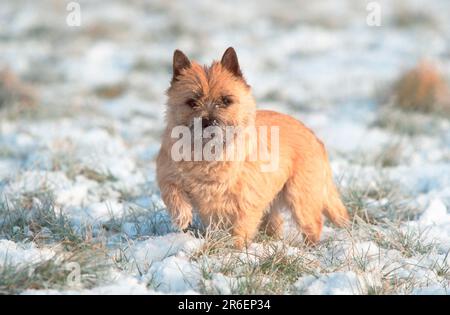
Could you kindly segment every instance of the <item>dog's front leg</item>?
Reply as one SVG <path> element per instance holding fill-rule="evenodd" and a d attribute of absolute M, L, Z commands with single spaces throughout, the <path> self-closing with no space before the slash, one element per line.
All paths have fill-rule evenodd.
<path fill-rule="evenodd" d="M 239 211 L 233 226 L 232 233 L 233 234 L 235 247 L 238 249 L 242 249 L 244 246 L 247 247 L 253 239 L 257 232 L 263 216 L 263 211 Z"/>
<path fill-rule="evenodd" d="M 192 207 L 189 201 L 189 199 L 185 192 L 180 189 L 176 184 L 170 183 L 160 183 L 161 193 L 162 198 L 172 218 L 172 221 L 174 225 L 183 230 L 187 228 L 192 221 Z"/>

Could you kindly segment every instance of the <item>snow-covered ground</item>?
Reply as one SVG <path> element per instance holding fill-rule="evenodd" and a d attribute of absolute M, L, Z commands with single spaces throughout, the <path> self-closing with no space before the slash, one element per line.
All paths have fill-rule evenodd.
<path fill-rule="evenodd" d="M 399 74 L 423 59 L 433 60 L 446 76 L 450 78 L 450 4 L 447 0 L 421 1 L 378 1 L 382 9 L 382 27 L 369 27 L 366 23 L 366 1 L 210 1 L 202 0 L 180 1 L 80 1 L 82 22 L 80 28 L 66 25 L 66 1 L 41 1 L 9 0 L 0 5 L 0 68 L 7 67 L 37 91 L 38 109 L 30 115 L 0 112 L 0 291 L 29 294 L 190 293 L 390 294 L 450 294 L 450 119 L 431 115 L 391 112 L 379 103 Z M 159 148 L 159 135 L 163 127 L 164 93 L 170 79 L 173 49 L 179 48 L 196 60 L 206 63 L 219 58 L 228 46 L 235 46 L 244 73 L 261 107 L 286 112 L 305 122 L 327 145 L 335 175 L 347 205 L 355 216 L 353 227 L 346 231 L 326 225 L 320 246 L 309 249 L 295 240 L 275 241 L 259 239 L 245 252 L 236 252 L 225 246 L 217 236 L 202 236 L 176 231 L 171 225 L 155 183 L 155 155 Z M 28 286 L 26 281 L 11 276 L 25 270 L 34 273 L 42 272 L 42 264 L 50 260 L 80 263 L 81 284 L 51 279 L 44 284 Z M 101 265 L 97 269 L 77 260 L 86 247 L 100 255 Z M 296 230 L 287 221 L 286 239 Z M 96 279 L 85 284 L 85 274 Z M 18 289 L 10 290 L 16 280 Z"/>

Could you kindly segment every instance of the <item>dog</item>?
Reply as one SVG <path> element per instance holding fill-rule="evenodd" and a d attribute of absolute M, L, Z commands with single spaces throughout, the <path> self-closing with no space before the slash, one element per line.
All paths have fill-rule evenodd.
<path fill-rule="evenodd" d="M 258 110 L 251 89 L 241 71 L 235 50 L 229 46 L 220 61 L 215 61 L 208 67 L 190 61 L 182 51 L 176 49 L 173 56 L 173 76 L 167 91 L 166 118 L 166 127 L 163 133 L 161 147 L 156 160 L 157 172 L 157 182 L 160 188 L 161 195 L 174 224 L 181 229 L 186 229 L 192 221 L 194 209 L 198 211 L 201 221 L 208 226 L 213 225 L 229 230 L 234 238 L 236 248 L 242 248 L 250 243 L 260 229 L 271 237 L 282 237 L 283 219 L 280 211 L 284 208 L 291 210 L 295 222 L 308 244 L 316 244 L 320 239 L 323 223 L 323 214 L 339 227 L 347 225 L 349 221 L 348 213 L 333 182 L 331 170 L 325 147 L 312 131 L 291 116 L 267 110 Z M 183 127 L 190 132 L 194 129 L 195 121 L 201 121 L 197 128 L 201 131 L 214 127 L 224 130 L 227 126 L 256 130 L 256 137 L 243 145 L 237 144 L 237 136 L 221 142 L 242 150 L 244 158 L 237 160 L 217 160 L 173 159 L 173 148 L 177 141 L 173 134 L 174 128 Z M 269 151 L 277 144 L 276 169 L 262 172 L 263 158 L 248 158 L 260 146 L 255 139 L 262 139 Z M 278 133 L 261 133 L 262 128 L 278 130 Z M 199 145 L 206 146 L 204 139 Z M 189 144 L 189 156 L 192 148 Z"/>

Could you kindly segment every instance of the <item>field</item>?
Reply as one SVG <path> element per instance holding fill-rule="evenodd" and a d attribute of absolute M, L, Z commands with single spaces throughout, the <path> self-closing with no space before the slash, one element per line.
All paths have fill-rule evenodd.
<path fill-rule="evenodd" d="M 382 13 L 381 26 L 367 26 L 366 1 L 203 1 L 140 1 L 136 0 L 80 1 L 81 26 L 67 26 L 67 1 L 43 1 L 8 0 L 0 6 L 0 294 L 157 294 L 161 293 L 240 294 L 450 294 L 450 117 L 447 112 L 410 110 L 395 105 L 395 82 L 401 75 L 425 59 L 434 64 L 448 83 L 450 76 L 450 3 L 446 1 L 379 1 Z M 228 46 L 236 48 L 244 74 L 252 88 L 259 107 L 289 113 L 314 130 L 327 146 L 336 182 L 353 219 L 349 229 L 338 229 L 327 223 L 319 246 L 305 247 L 288 215 L 284 240 L 273 240 L 261 235 L 244 252 L 232 249 L 229 235 L 218 230 L 179 232 L 171 224 L 155 182 L 155 156 L 158 151 L 164 120 L 165 92 L 171 78 L 173 49 L 178 48 L 203 64 L 219 58 Z"/>

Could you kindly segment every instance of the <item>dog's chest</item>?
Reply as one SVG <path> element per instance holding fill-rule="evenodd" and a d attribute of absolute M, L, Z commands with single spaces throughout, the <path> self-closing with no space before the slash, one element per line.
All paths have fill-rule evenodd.
<path fill-rule="evenodd" d="M 200 167 L 185 168 L 180 174 L 183 184 L 184 190 L 189 197 L 192 204 L 200 213 L 209 216 L 228 216 L 233 215 L 243 211 L 264 211 L 271 203 L 284 184 L 285 178 L 281 176 L 261 172 L 252 164 L 237 164 L 233 165 L 216 165 L 216 167 L 205 168 L 204 166 Z"/>
<path fill-rule="evenodd" d="M 224 210 L 229 209 L 230 210 L 239 207 L 240 196 L 235 191 L 234 187 L 225 179 L 224 181 L 203 181 L 199 182 L 194 180 L 188 180 L 185 185 L 187 193 L 196 207 L 200 210 L 214 209 L 216 211 L 224 209 Z"/>

